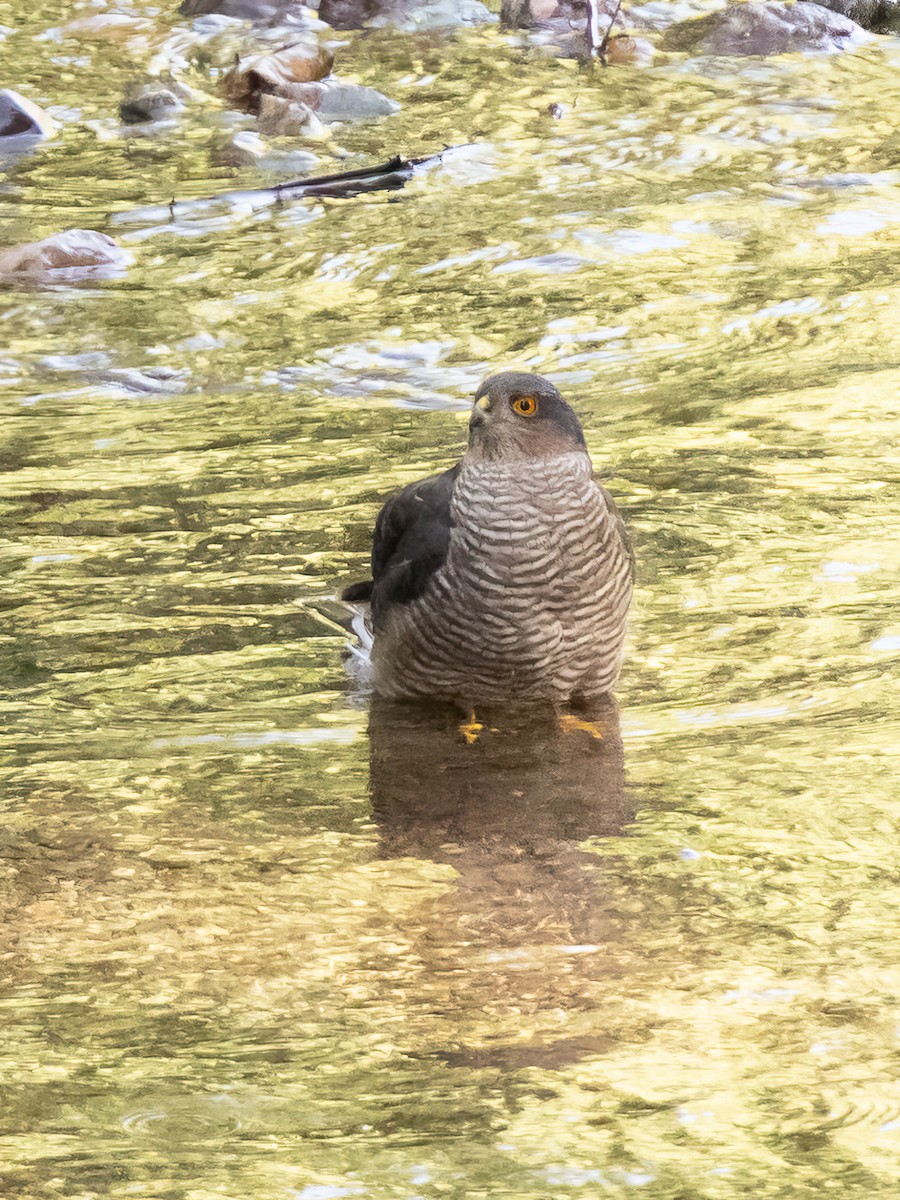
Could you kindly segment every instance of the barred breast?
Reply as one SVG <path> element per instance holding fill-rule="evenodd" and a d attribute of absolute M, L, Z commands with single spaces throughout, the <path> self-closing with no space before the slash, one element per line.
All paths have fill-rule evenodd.
<path fill-rule="evenodd" d="M 450 502 L 453 521 L 448 556 L 417 600 L 392 608 L 388 622 L 375 640 L 373 663 L 377 691 L 389 696 L 435 696 L 470 704 L 539 697 L 561 702 L 574 696 L 596 696 L 609 692 L 619 674 L 632 584 L 632 559 L 612 497 L 595 482 L 587 453 L 575 452 L 536 462 L 493 462 L 464 459 Z"/>

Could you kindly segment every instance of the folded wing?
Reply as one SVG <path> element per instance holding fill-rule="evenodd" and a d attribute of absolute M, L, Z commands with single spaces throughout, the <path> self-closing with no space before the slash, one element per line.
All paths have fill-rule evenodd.
<path fill-rule="evenodd" d="M 409 485 L 386 503 L 378 516 L 374 534 L 372 557 L 372 579 L 351 585 L 342 594 L 342 599 L 352 603 L 371 602 L 372 620 L 376 631 L 393 605 L 407 603 L 421 596 L 430 578 L 446 560 L 452 524 L 450 505 L 453 488 L 460 470 L 459 465 L 445 472 Z"/>

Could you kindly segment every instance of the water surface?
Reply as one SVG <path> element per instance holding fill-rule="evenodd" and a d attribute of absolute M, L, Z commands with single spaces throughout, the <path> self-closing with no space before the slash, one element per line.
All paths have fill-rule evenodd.
<path fill-rule="evenodd" d="M 46 102 L 64 124 L 60 138 L 7 165 L 0 189 L 5 241 L 26 241 L 72 225 L 111 231 L 135 254 L 119 281 L 2 294 L 3 735 L 0 1191 L 19 1200 L 302 1200 L 649 1196 L 659 1200 L 895 1196 L 900 1144 L 900 1031 L 897 654 L 900 175 L 898 42 L 887 39 L 840 58 L 662 62 L 646 71 L 584 69 L 537 55 L 495 28 L 446 36 L 346 35 L 339 70 L 401 100 L 398 115 L 315 147 L 322 171 L 387 158 L 460 146 L 398 193 L 260 207 L 228 200 L 167 214 L 171 198 L 203 198 L 279 177 L 218 165 L 225 111 L 200 105 L 161 130 L 121 132 L 115 110 L 134 69 L 190 26 L 166 6 L 116 5 L 148 20 L 146 47 L 52 34 L 74 15 L 69 4 L 0 2 L 2 81 Z M 391 489 L 452 462 L 464 443 L 467 398 L 485 372 L 512 365 L 551 375 L 583 416 L 591 450 L 634 529 L 640 572 L 627 664 L 601 740 L 559 733 L 536 712 L 507 713 L 469 752 L 446 713 L 372 706 L 350 692 L 332 597 L 364 568 L 373 516 Z"/>

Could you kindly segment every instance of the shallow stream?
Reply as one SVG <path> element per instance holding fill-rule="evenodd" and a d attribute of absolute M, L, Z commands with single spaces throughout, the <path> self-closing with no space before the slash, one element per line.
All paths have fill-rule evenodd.
<path fill-rule="evenodd" d="M 884 38 L 837 58 L 667 59 L 648 69 L 583 67 L 543 56 L 496 26 L 457 33 L 340 35 L 339 71 L 402 102 L 398 114 L 313 146 L 321 171 L 457 147 L 397 193 L 260 206 L 235 198 L 168 212 L 168 203 L 274 182 L 272 170 L 219 166 L 222 106 L 193 105 L 164 128 L 122 129 L 116 111 L 127 81 L 191 24 L 166 5 L 123 0 L 114 11 L 147 19 L 131 41 L 50 33 L 90 7 L 0 0 L 0 80 L 48 106 L 62 132 L 0 175 L 2 242 L 25 242 L 73 226 L 112 232 L 135 260 L 110 282 L 4 291 L 0 311 L 2 597 L 1 891 L 0 1194 L 20 1200 L 435 1200 L 645 1197 L 660 1200 L 895 1198 L 900 1167 L 900 813 L 896 663 L 900 654 L 897 411 L 900 376 L 900 40 Z M 333 596 L 363 570 L 377 506 L 395 487 L 452 462 L 463 446 L 468 398 L 484 373 L 512 365 L 550 375 L 583 416 L 593 456 L 633 528 L 640 568 L 628 659 L 603 739 L 558 734 L 518 711 L 469 749 L 440 714 L 367 705 L 348 689 Z"/>

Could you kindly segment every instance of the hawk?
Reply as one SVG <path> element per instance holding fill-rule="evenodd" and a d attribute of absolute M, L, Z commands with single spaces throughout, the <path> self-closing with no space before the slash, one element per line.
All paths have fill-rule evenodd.
<path fill-rule="evenodd" d="M 377 694 L 394 699 L 428 698 L 453 702 L 464 708 L 540 699 L 557 705 L 586 702 L 609 693 L 619 675 L 634 569 L 629 539 L 611 495 L 595 481 L 580 421 L 554 385 L 538 375 L 509 371 L 486 378 L 475 394 L 466 453 L 458 464 L 443 473 L 412 484 L 387 501 L 377 518 L 372 553 L 372 579 L 347 587 L 343 600 L 370 605 L 364 623 L 356 622 L 371 660 L 371 682 Z"/>

